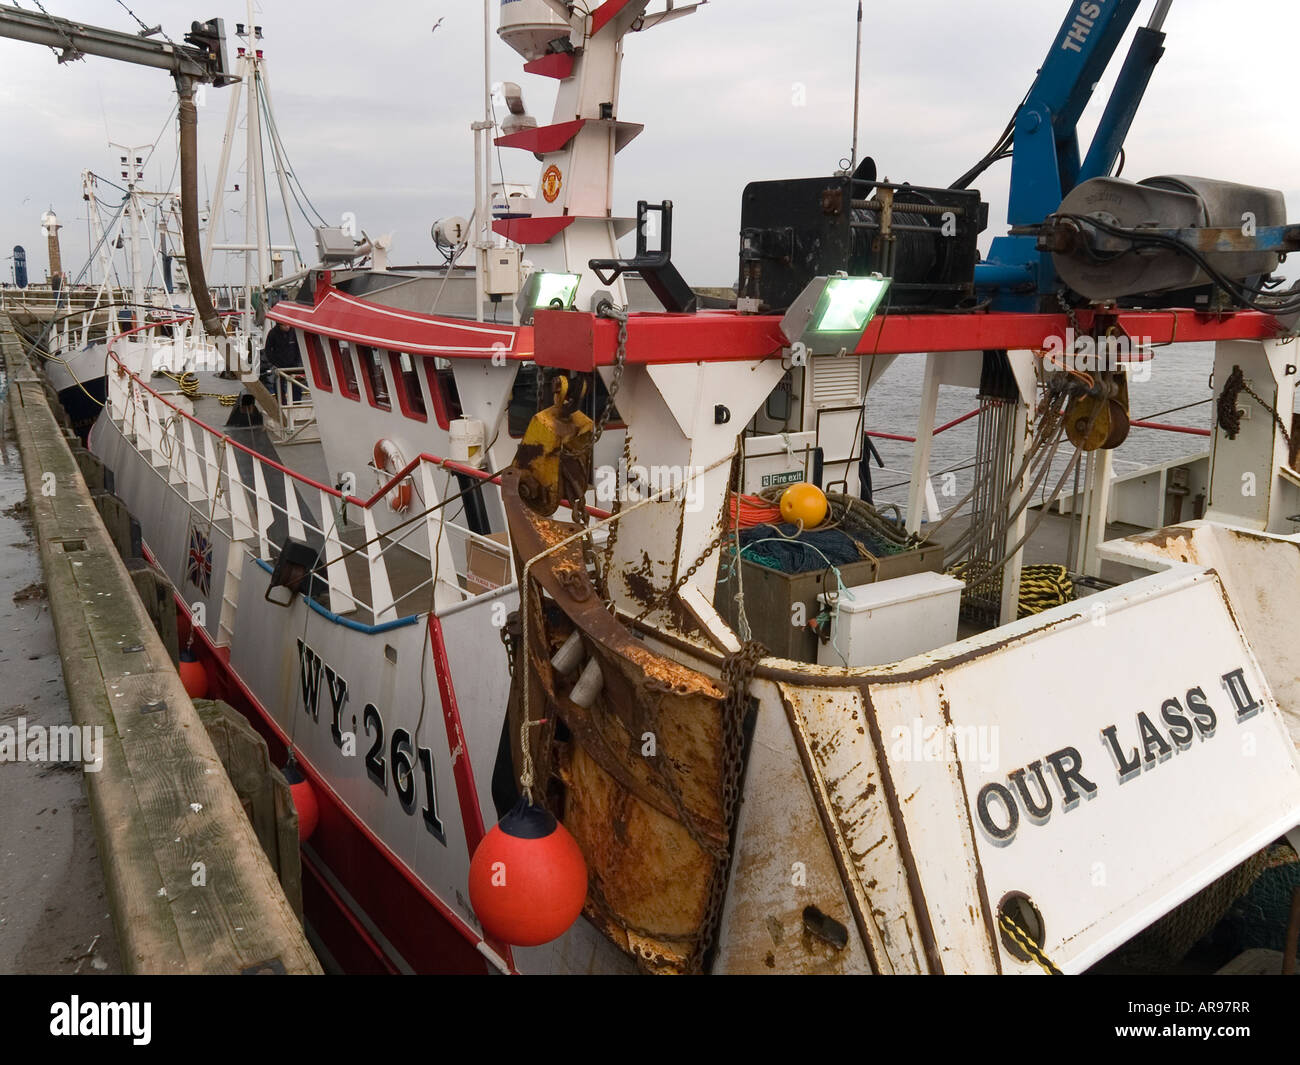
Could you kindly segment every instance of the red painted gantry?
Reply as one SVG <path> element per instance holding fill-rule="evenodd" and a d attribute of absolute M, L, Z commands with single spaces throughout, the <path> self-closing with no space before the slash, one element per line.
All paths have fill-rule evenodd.
<path fill-rule="evenodd" d="M 985 350 L 1045 350 L 1063 338 L 1071 325 L 1065 314 L 989 313 L 884 315 L 870 323 L 852 354 L 863 355 Z M 631 315 L 628 325 L 627 363 L 642 364 L 751 360 L 777 356 L 789 345 L 781 330 L 781 317 L 770 315 L 748 315 L 732 311 L 706 311 L 693 314 L 648 313 Z M 1113 321 L 1136 343 L 1154 346 L 1235 339 L 1260 340 L 1278 337 L 1283 331 L 1274 316 L 1254 311 L 1208 314 L 1189 309 L 1121 311 L 1106 318 L 1107 326 Z M 616 322 L 583 312 L 540 310 L 534 316 L 535 359 L 541 365 L 586 372 L 614 363 L 617 340 Z M 1075 315 L 1079 328 L 1086 332 L 1093 328 L 1097 312 L 1082 309 Z"/>

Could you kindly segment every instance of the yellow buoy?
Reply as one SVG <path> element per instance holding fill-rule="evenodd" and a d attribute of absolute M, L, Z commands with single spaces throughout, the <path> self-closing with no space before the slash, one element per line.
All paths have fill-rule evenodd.
<path fill-rule="evenodd" d="M 806 482 L 799 482 L 790 486 L 782 493 L 779 503 L 782 518 L 785 522 L 793 524 L 802 523 L 804 529 L 811 529 L 818 526 L 825 520 L 828 510 L 828 504 L 825 494 L 816 485 Z"/>

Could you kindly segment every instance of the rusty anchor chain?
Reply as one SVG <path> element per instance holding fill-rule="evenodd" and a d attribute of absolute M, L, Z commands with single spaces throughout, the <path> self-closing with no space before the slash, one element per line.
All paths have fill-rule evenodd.
<path fill-rule="evenodd" d="M 618 324 L 617 341 L 613 376 L 608 391 L 605 405 L 594 425 L 592 436 L 592 458 L 594 463 L 594 446 L 601 438 L 615 408 L 615 400 L 620 387 L 626 363 L 628 313 L 608 300 L 602 300 L 596 310 L 597 316 L 614 319 Z M 597 560 L 590 537 L 584 537 L 581 547 L 585 563 L 591 572 L 598 593 L 603 601 L 610 605 L 607 576 L 612 557 L 617 527 L 616 522 L 611 528 L 602 560 Z M 584 493 L 575 491 L 571 506 L 573 517 L 584 528 L 590 523 Z M 624 438 L 624 458 L 628 453 L 628 436 Z M 616 511 L 618 496 L 616 491 Z"/>
<path fill-rule="evenodd" d="M 1244 393 L 1256 401 L 1271 417 L 1286 444 L 1289 457 L 1295 453 L 1290 434 L 1274 406 L 1266 401 L 1248 385 L 1242 367 L 1235 365 L 1217 401 L 1217 424 L 1224 432 L 1228 440 L 1235 440 L 1241 428 L 1242 416 L 1237 406 L 1238 397 Z"/>
<path fill-rule="evenodd" d="M 520 613 L 518 610 L 509 613 L 499 631 L 499 637 L 506 653 L 509 674 L 514 677 L 516 670 L 516 659 L 520 641 L 522 637 L 522 623 Z"/>
<path fill-rule="evenodd" d="M 597 584 L 603 602 L 607 609 L 614 613 L 613 599 L 608 590 L 608 575 L 611 570 L 621 522 L 613 520 L 608 527 L 606 542 L 602 555 Z M 622 452 L 622 469 L 626 472 L 631 468 L 631 429 L 625 431 Z M 616 480 L 614 498 L 612 505 L 612 513 L 617 516 L 622 510 L 622 496 L 618 488 L 616 471 Z"/>
<path fill-rule="evenodd" d="M 763 645 L 755 641 L 748 641 L 725 659 L 720 673 L 726 693 L 722 706 L 723 747 L 722 808 L 725 841 L 723 854 L 717 857 L 709 891 L 701 933 L 691 960 L 691 971 L 699 972 L 716 936 L 727 891 L 735 822 L 740 802 L 745 749 L 744 728 L 751 685 L 759 663 L 768 652 Z"/>
<path fill-rule="evenodd" d="M 618 324 L 614 367 L 613 374 L 607 394 L 607 401 L 594 430 L 594 440 L 598 441 L 602 435 L 615 408 L 615 398 L 620 387 L 626 364 L 628 332 L 628 314 L 626 310 L 616 307 L 610 300 L 602 300 L 596 310 L 597 316 L 613 319 Z"/>
<path fill-rule="evenodd" d="M 748 641 L 724 661 L 720 679 L 724 694 L 720 704 L 721 747 L 720 786 L 721 844 L 697 822 L 682 796 L 677 767 L 662 756 L 654 760 L 655 776 L 667 794 L 688 836 L 713 863 L 700 930 L 695 936 L 666 935 L 628 923 L 616 914 L 596 882 L 591 883 L 589 901 L 626 931 L 641 937 L 669 942 L 695 939 L 686 967 L 689 972 L 701 972 L 717 934 L 726 897 L 745 758 L 745 720 L 749 704 L 749 692 L 759 661 L 768 653 L 762 645 Z M 593 451 L 611 419 L 626 366 L 628 314 L 605 300 L 597 309 L 598 315 L 618 322 L 617 344 L 613 372 L 604 407 L 592 430 Z M 597 563 L 590 535 L 581 536 L 583 560 L 603 601 L 613 609 L 606 580 L 612 566 L 619 522 L 613 520 L 602 554 L 603 565 Z M 686 571 L 656 598 L 631 622 L 633 626 L 678 594 L 727 538 L 726 522 L 720 519 L 720 529 Z M 519 730 L 524 759 L 519 783 L 527 796 L 535 784 L 526 711 Z M 522 626 L 517 622 L 501 631 L 512 675 L 518 671 L 517 657 L 522 643 Z M 575 521 L 585 530 L 590 522 L 583 493 L 575 490 L 570 504 Z M 631 443 L 629 434 L 624 438 L 622 454 L 625 466 L 630 465 Z M 573 572 L 574 582 L 562 582 L 571 595 L 580 574 Z M 621 497 L 616 493 L 613 511 L 622 512 Z"/>

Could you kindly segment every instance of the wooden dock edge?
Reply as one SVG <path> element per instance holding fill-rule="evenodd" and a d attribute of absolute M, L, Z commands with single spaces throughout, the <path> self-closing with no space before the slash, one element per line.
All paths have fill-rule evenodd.
<path fill-rule="evenodd" d="M 68 443 L 53 414 L 40 377 L 29 364 L 6 316 L 0 311 L 0 355 L 7 372 L 10 410 L 24 468 L 29 514 L 37 537 L 73 720 L 78 726 L 102 727 L 102 768 L 84 773 L 113 922 L 126 970 L 142 974 L 321 973 L 321 968 L 261 846 L 191 700 L 186 693 L 98 513 Z"/>

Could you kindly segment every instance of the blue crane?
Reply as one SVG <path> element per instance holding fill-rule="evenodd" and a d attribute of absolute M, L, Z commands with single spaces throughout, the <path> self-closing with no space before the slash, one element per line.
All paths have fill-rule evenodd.
<path fill-rule="evenodd" d="M 986 157 L 952 186 L 964 189 L 995 161 L 1011 156 L 1012 164 L 1008 220 L 1011 227 L 1039 225 L 1057 209 L 1066 195 L 1082 181 L 1110 175 L 1120 157 L 1126 137 L 1164 48 L 1163 25 L 1173 0 L 1159 0 L 1148 24 L 1138 29 L 1086 156 L 1081 156 L 1077 123 L 1139 8 L 1141 0 L 1072 0 L 1071 7 L 1029 92 L 997 144 Z M 1049 252 L 1039 250 L 1035 236 L 1014 233 L 994 238 L 987 258 L 976 267 L 976 289 L 998 311 L 1033 311 L 1053 308 L 1060 284 Z"/>

